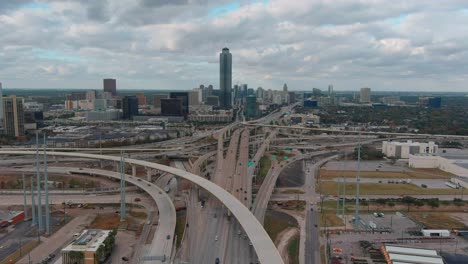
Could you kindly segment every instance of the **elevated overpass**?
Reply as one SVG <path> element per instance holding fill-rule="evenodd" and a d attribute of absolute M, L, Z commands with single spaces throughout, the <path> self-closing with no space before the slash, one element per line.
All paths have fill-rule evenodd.
<path fill-rule="evenodd" d="M 423 137 L 430 138 L 438 138 L 455 139 L 459 139 L 468 140 L 468 136 L 455 135 L 433 134 L 426 134 L 406 133 L 384 132 L 360 131 L 356 131 L 338 130 L 322 128 L 313 128 L 297 126 L 268 125 L 254 123 L 244 122 L 241 124 L 245 126 L 256 127 L 265 127 L 274 129 L 275 128 L 279 129 L 294 130 L 303 130 L 319 132 L 325 133 L 348 134 L 352 134 L 359 135 L 357 134 L 365 135 L 388 136 L 414 137 L 425 138 Z"/>
<path fill-rule="evenodd" d="M 207 191 L 217 198 L 220 202 L 224 204 L 227 208 L 238 221 L 249 238 L 254 248 L 261 263 L 276 264 L 280 264 L 284 263 L 276 247 L 263 227 L 253 214 L 238 200 L 228 192 L 217 185 L 201 177 L 191 173 L 163 165 L 145 161 L 128 158 L 124 162 L 134 165 L 138 165 L 166 172 L 185 179 L 199 186 Z M 82 153 L 56 152 L 48 152 L 47 154 L 51 156 L 76 157 L 103 160 L 108 160 L 118 162 L 120 161 L 120 157 L 113 156 Z M 36 155 L 36 151 L 3 150 L 2 148 L 0 155 Z"/>

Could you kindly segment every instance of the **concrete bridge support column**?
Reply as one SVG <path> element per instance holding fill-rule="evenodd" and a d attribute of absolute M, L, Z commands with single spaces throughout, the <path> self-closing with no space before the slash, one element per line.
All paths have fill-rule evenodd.
<path fill-rule="evenodd" d="M 120 172 L 120 166 L 119 162 L 114 162 L 115 170 L 116 172 Z"/>
<path fill-rule="evenodd" d="M 131 165 L 132 167 L 132 176 L 134 176 L 135 177 L 137 173 L 136 166 L 137 165 Z"/>
<path fill-rule="evenodd" d="M 146 178 L 147 178 L 146 180 L 150 182 L 151 182 L 152 178 L 152 176 L 153 170 L 150 168 L 146 168 Z"/>

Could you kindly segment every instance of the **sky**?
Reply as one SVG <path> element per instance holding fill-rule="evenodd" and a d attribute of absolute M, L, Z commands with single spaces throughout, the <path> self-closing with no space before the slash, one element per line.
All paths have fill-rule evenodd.
<path fill-rule="evenodd" d="M 375 91 L 468 91 L 468 0 L 415 0 L 411 1 L 363 0 L 164 0 L 1 0 L 0 5 L 0 80 L 6 88 L 73 88 L 102 89 L 102 78 L 117 78 L 118 89 L 191 89 L 203 84 L 219 87 L 219 53 L 223 47 L 228 47 L 233 55 L 233 84 L 247 83 L 251 88 L 281 89 L 286 82 L 290 90 L 310 90 L 314 87 L 325 89 L 331 83 L 336 90 L 357 90 L 361 87 L 370 87 Z"/>

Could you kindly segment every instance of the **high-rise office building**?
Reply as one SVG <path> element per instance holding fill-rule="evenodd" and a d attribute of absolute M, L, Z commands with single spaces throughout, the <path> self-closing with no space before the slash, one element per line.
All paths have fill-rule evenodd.
<path fill-rule="evenodd" d="M 232 54 L 230 53 L 228 48 L 223 48 L 223 49 L 219 56 L 220 62 L 220 104 L 221 108 L 226 109 L 232 109 Z"/>
<path fill-rule="evenodd" d="M 219 97 L 217 96 L 209 96 L 208 95 L 206 104 L 209 105 L 216 107 L 220 106 L 219 105 Z"/>
<path fill-rule="evenodd" d="M 136 96 L 138 100 L 138 105 L 146 105 L 147 103 L 147 99 L 144 93 L 137 93 Z"/>
<path fill-rule="evenodd" d="M 4 113 L 3 123 L 5 134 L 18 137 L 24 136 L 24 116 L 22 98 L 18 98 L 14 95 L 9 97 L 2 97 L 3 105 L 3 115 Z"/>
<path fill-rule="evenodd" d="M 360 91 L 360 103 L 371 103 L 371 88 L 361 88 Z"/>
<path fill-rule="evenodd" d="M 188 92 L 171 92 L 169 97 L 173 99 L 181 99 L 183 116 L 186 118 L 188 116 L 189 108 L 189 97 Z"/>
<path fill-rule="evenodd" d="M 283 92 L 287 92 L 288 91 L 288 87 L 286 83 L 283 85 Z"/>
<path fill-rule="evenodd" d="M 161 100 L 161 115 L 166 116 L 184 116 L 183 109 L 182 101 L 184 101 L 180 98 L 164 98 L 162 99 Z"/>
<path fill-rule="evenodd" d="M 202 92 L 200 89 L 196 88 L 191 91 L 188 92 L 189 96 L 189 106 L 201 105 L 202 99 Z"/>
<path fill-rule="evenodd" d="M 245 116 L 248 117 L 255 117 L 257 114 L 257 105 L 256 96 L 254 95 L 250 95 L 246 97 L 246 101 Z"/>
<path fill-rule="evenodd" d="M 104 92 L 108 92 L 111 93 L 112 96 L 116 96 L 117 95 L 116 86 L 116 79 L 104 79 L 103 82 L 103 87 Z"/>
<path fill-rule="evenodd" d="M 322 93 L 321 89 L 315 88 L 313 88 L 312 94 L 314 97 L 318 97 L 322 95 Z M 305 97 L 304 99 L 306 99 Z"/>
<path fill-rule="evenodd" d="M 153 95 L 153 106 L 156 108 L 161 108 L 161 99 L 167 99 L 168 97 L 168 95 L 166 94 L 156 94 L 158 95 Z"/>
<path fill-rule="evenodd" d="M 214 95 L 213 94 L 213 85 L 209 84 L 211 85 L 208 85 L 207 92 L 207 97 L 210 96 Z"/>
<path fill-rule="evenodd" d="M 125 96 L 122 100 L 122 108 L 123 116 L 122 114 L 123 119 L 130 119 L 134 116 L 138 115 L 138 98 L 135 96 Z"/>
<path fill-rule="evenodd" d="M 2 97 L 3 99 L 2 83 L 0 83 L 0 124 L 4 125 L 3 124 L 4 113 L 3 108 L 3 102 Z"/>
<path fill-rule="evenodd" d="M 328 96 L 331 97 L 334 93 L 333 89 L 333 85 L 331 83 L 328 87 Z"/>
<path fill-rule="evenodd" d="M 86 94 L 86 100 L 91 101 L 95 100 L 96 98 L 96 91 L 94 90 L 90 91 L 87 91 Z"/>

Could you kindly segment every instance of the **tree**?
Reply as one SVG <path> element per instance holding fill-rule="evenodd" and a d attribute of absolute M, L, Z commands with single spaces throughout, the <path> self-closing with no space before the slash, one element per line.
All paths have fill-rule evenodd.
<path fill-rule="evenodd" d="M 407 210 L 409 213 L 410 209 L 410 205 L 415 203 L 415 202 L 417 199 L 413 197 L 409 196 L 405 196 L 402 198 L 402 202 L 406 204 L 407 204 Z"/>
<path fill-rule="evenodd" d="M 439 199 L 437 198 L 432 198 L 433 199 L 429 199 L 427 202 L 427 204 L 433 208 L 435 208 L 439 207 Z"/>

